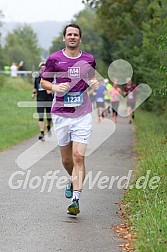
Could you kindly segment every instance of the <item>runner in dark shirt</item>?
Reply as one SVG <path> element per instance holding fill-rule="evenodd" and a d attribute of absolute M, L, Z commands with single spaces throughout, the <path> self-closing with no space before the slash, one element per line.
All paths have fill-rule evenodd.
<path fill-rule="evenodd" d="M 42 61 L 39 65 L 39 76 L 35 78 L 34 83 L 34 85 L 32 97 L 33 99 L 36 95 L 37 103 L 37 110 L 39 117 L 39 125 L 40 131 L 39 140 L 44 140 L 44 133 L 45 129 L 44 120 L 44 112 L 46 108 L 47 128 L 48 134 L 52 133 L 51 132 L 50 130 L 52 118 L 51 120 L 51 109 L 53 96 L 51 91 L 47 91 L 40 86 L 41 77 L 40 74 L 43 70 L 45 67 L 45 63 L 43 62 Z"/>
<path fill-rule="evenodd" d="M 133 111 L 135 107 L 136 103 L 137 96 L 138 90 L 136 84 L 132 83 L 132 81 L 130 80 L 125 84 L 124 88 L 124 92 L 126 96 L 127 104 L 128 112 L 129 122 L 131 125 L 133 118 L 134 120 L 134 111 Z"/>

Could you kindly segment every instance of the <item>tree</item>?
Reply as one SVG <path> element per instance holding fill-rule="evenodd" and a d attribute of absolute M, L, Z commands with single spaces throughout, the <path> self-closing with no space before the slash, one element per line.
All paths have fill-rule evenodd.
<path fill-rule="evenodd" d="M 41 50 L 38 45 L 37 35 L 35 34 L 30 25 L 22 25 L 24 26 L 19 26 L 12 31 L 12 32 L 7 34 L 5 46 L 4 50 L 6 58 L 6 63 L 8 64 L 12 64 L 10 63 L 14 62 L 18 63 L 21 59 L 25 62 L 25 66 L 27 70 L 33 70 L 35 66 L 37 68 L 38 65 L 41 59 L 40 58 Z"/>
<path fill-rule="evenodd" d="M 1 34 L 2 20 L 4 16 L 2 11 L 0 9 L 0 56 L 1 54 L 0 61 L 0 68 L 3 68 L 4 55 L 1 42 Z"/>
<path fill-rule="evenodd" d="M 166 45 L 162 50 L 162 45 L 164 45 L 167 34 L 165 27 L 166 23 L 166 15 L 167 5 L 166 0 L 116 0 L 118 1 L 110 0 L 101 0 L 97 1 L 93 0 L 85 0 L 84 3 L 91 6 L 96 9 L 96 13 L 98 17 L 98 29 L 102 32 L 103 44 L 103 60 L 108 66 L 112 60 L 121 58 L 126 60 L 131 63 L 134 71 L 134 81 L 139 83 L 144 82 L 150 85 L 153 91 L 153 92 L 159 90 L 160 83 L 165 83 L 164 79 L 164 75 L 161 70 L 165 71 L 167 70 L 164 56 L 166 52 Z M 154 111 L 157 110 L 157 101 L 154 96 L 152 96 L 144 103 L 146 108 Z M 158 108 L 162 109 L 164 107 L 162 97 L 158 97 Z"/>

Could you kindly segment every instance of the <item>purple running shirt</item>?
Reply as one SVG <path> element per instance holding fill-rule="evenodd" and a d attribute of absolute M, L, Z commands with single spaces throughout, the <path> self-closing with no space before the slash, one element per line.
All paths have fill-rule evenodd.
<path fill-rule="evenodd" d="M 42 74 L 42 78 L 50 82 L 54 82 L 56 86 L 56 84 L 67 82 L 70 82 L 70 90 L 66 93 L 56 93 L 54 98 L 51 112 L 60 116 L 74 118 L 85 115 L 92 112 L 92 107 L 91 102 L 86 90 L 88 87 L 88 80 L 95 76 L 95 67 L 96 65 L 94 57 L 92 55 L 82 51 L 79 57 L 74 58 L 68 57 L 64 54 L 64 49 L 56 52 L 50 55 L 46 62 L 46 66 Z"/>

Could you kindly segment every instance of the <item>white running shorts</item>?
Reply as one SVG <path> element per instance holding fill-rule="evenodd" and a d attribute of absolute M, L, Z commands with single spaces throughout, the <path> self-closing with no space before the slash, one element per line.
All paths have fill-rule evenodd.
<path fill-rule="evenodd" d="M 81 143 L 86 144 L 90 143 L 89 142 L 89 138 L 91 134 L 92 130 L 92 117 L 91 113 L 88 113 L 87 115 L 81 116 L 77 118 L 70 118 L 62 117 L 58 115 L 52 114 L 52 117 L 54 129 L 56 132 L 58 143 L 59 146 L 65 146 L 72 141 Z"/>

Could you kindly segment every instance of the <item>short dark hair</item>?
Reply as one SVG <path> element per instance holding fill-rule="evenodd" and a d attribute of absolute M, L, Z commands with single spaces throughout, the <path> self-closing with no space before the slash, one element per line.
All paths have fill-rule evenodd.
<path fill-rule="evenodd" d="M 65 38 L 67 28 L 70 27 L 77 28 L 79 30 L 79 34 L 81 38 L 82 36 L 82 32 L 80 27 L 76 24 L 70 24 L 66 26 L 65 27 L 63 31 L 63 35 Z"/>

